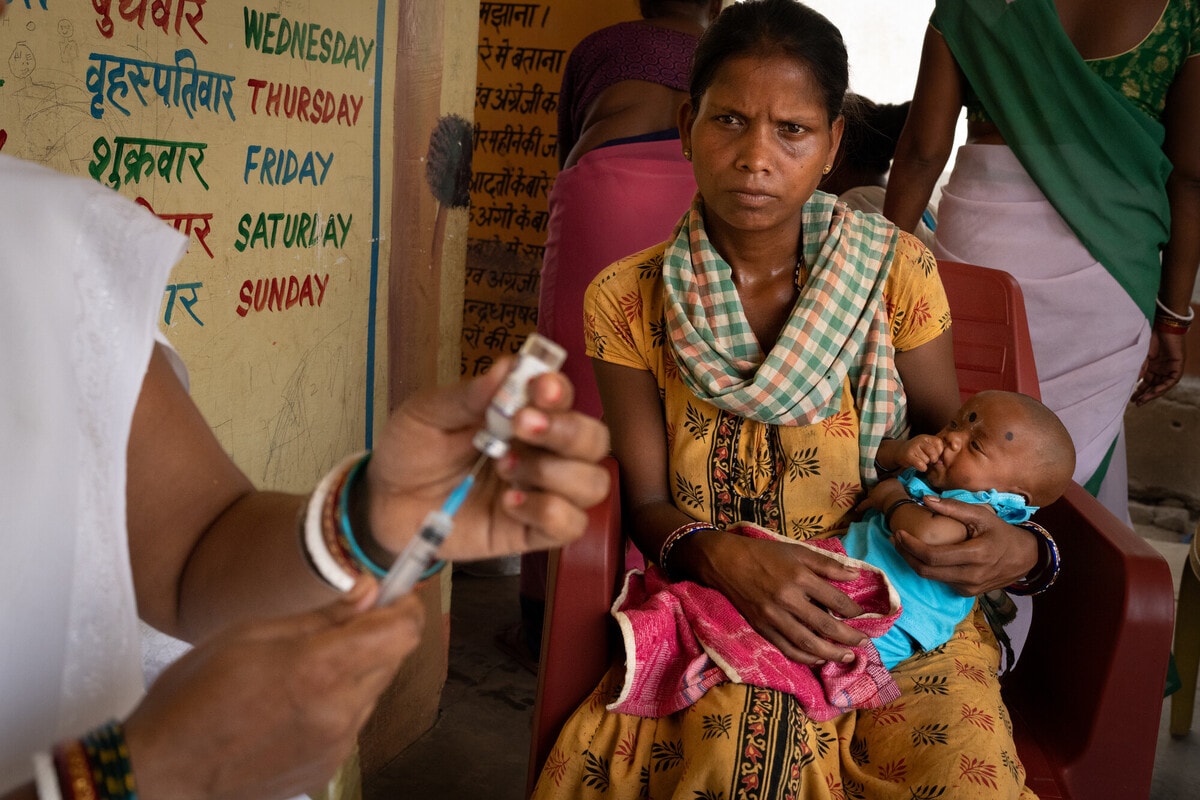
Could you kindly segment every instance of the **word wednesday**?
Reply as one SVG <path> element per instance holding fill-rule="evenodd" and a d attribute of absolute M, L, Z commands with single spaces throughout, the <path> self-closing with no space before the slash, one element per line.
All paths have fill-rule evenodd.
<path fill-rule="evenodd" d="M 285 248 L 312 248 L 319 243 L 339 249 L 344 246 L 353 220 L 353 213 L 344 218 L 339 212 L 328 216 L 323 225 L 320 215 L 306 213 L 260 212 L 256 218 L 248 213 L 242 215 L 238 224 L 239 237 L 233 244 L 239 252 L 259 247 L 271 249 L 281 245 Z M 280 235 L 280 223 L 283 223 L 282 239 Z"/>
<path fill-rule="evenodd" d="M 288 20 L 275 12 L 265 13 L 244 6 L 245 47 L 270 55 L 289 55 L 293 58 L 353 68 L 363 72 L 372 66 L 375 41 L 354 35 L 350 35 L 313 23 Z"/>

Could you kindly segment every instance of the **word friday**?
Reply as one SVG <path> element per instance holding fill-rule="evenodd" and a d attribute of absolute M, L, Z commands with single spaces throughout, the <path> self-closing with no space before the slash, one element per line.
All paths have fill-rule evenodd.
<path fill-rule="evenodd" d="M 266 54 L 289 55 L 293 58 L 353 68 L 364 72 L 371 66 L 375 40 L 351 35 L 312 23 L 289 20 L 274 12 L 265 13 L 244 6 L 245 47 Z"/>
<path fill-rule="evenodd" d="M 307 181 L 314 186 L 323 185 L 334 159 L 334 152 L 326 154 L 316 151 L 310 151 L 301 156 L 291 149 L 278 149 L 251 144 L 247 149 L 244 176 L 244 183 L 249 184 L 251 180 L 251 173 L 257 170 L 260 184 L 284 186 L 293 183 L 301 184 Z"/>
<path fill-rule="evenodd" d="M 239 294 L 240 303 L 235 310 L 239 316 L 244 317 L 252 310 L 256 312 L 289 310 L 295 307 L 302 307 L 306 304 L 313 307 L 321 306 L 330 277 L 328 273 L 323 276 L 317 275 L 305 275 L 302 279 L 294 275 L 284 277 L 260 278 L 256 280 L 247 279 L 243 282 Z"/>
<path fill-rule="evenodd" d="M 234 242 L 234 246 L 239 252 L 260 247 L 268 249 L 281 245 L 285 248 L 307 248 L 316 246 L 318 242 L 340 249 L 344 246 L 353 220 L 353 214 L 344 217 L 339 213 L 332 214 L 324 221 L 323 230 L 320 215 L 304 213 L 297 214 L 278 212 L 272 213 L 260 212 L 255 219 L 250 213 L 241 215 L 238 226 L 239 239 Z M 281 221 L 283 225 L 282 239 L 279 235 Z"/>

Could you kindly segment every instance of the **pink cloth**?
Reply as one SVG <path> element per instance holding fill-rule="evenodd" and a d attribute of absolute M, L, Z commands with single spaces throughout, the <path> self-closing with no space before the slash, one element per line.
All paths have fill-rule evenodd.
<path fill-rule="evenodd" d="M 729 681 L 779 690 L 794 695 L 810 718 L 817 721 L 829 720 L 851 709 L 879 707 L 899 697 L 900 691 L 872 643 L 854 649 L 857 657 L 850 663 L 827 663 L 818 670 L 791 660 L 756 632 L 721 592 L 689 581 L 670 582 L 654 564 L 644 572 L 630 571 L 612 611 L 621 628 L 626 651 L 626 670 L 621 695 L 607 707 L 612 711 L 646 717 L 661 717 L 688 707 L 714 686 Z M 756 538 L 774 539 L 811 548 L 860 570 L 860 577 L 851 583 L 833 582 L 864 609 L 863 615 L 844 621 L 873 639 L 889 629 L 900 614 L 899 597 L 884 574 L 873 566 L 847 558 L 837 538 L 795 543 L 756 526 L 743 524 L 737 532 Z"/>
<path fill-rule="evenodd" d="M 550 214 L 540 289 L 537 330 L 565 347 L 569 356 L 562 370 L 572 381 L 576 390 L 576 408 L 599 418 L 601 407 L 590 360 L 585 356 L 583 326 L 583 297 L 588 284 L 601 270 L 620 259 L 669 239 L 682 216 L 687 212 L 697 188 L 690 163 L 683 158 L 679 139 L 604 146 L 586 153 L 575 165 L 559 173 L 549 197 Z"/>

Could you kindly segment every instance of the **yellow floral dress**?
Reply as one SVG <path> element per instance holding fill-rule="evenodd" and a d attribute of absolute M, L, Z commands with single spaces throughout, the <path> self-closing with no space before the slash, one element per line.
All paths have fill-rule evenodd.
<path fill-rule="evenodd" d="M 534 794 L 535 799 L 572 798 L 727 800 L 734 798 L 871 798 L 1029 798 L 997 681 L 1000 650 L 979 611 L 961 623 L 948 644 L 905 661 L 892 672 L 903 696 L 882 708 L 846 714 L 824 724 L 808 720 L 790 694 L 733 683 L 718 685 L 685 710 L 657 719 L 611 713 L 604 708 L 621 690 L 621 665 L 615 665 L 565 726 L 544 767 Z M 671 484 L 675 503 L 692 516 L 723 524 L 744 519 L 800 540 L 829 534 L 838 527 L 863 494 L 858 467 L 858 418 L 851 391 L 842 391 L 842 408 L 822 422 L 800 427 L 773 426 L 738 417 L 698 399 L 682 383 L 665 334 L 661 269 L 663 252 L 661 245 L 621 261 L 594 279 L 584 306 L 589 356 L 655 374 L 668 419 Z M 884 288 L 894 348 L 900 352 L 924 344 L 950 328 L 949 308 L 931 255 L 914 237 L 901 233 Z"/>

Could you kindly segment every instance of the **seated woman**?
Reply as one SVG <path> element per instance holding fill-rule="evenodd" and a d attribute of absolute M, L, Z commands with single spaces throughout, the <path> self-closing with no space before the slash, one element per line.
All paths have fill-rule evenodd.
<path fill-rule="evenodd" d="M 627 532 L 653 561 L 669 561 L 669 574 L 721 591 L 754 629 L 794 662 L 848 661 L 865 637 L 835 618 L 855 616 L 862 609 L 828 582 L 857 575 L 802 547 L 732 533 L 741 521 L 804 540 L 833 533 L 876 477 L 873 458 L 881 439 L 939 430 L 959 405 L 946 300 L 932 257 L 921 244 L 877 215 L 852 212 L 815 188 L 839 149 L 848 68 L 842 36 L 827 20 L 794 0 L 750 0 L 728 7 L 701 38 L 679 123 L 684 151 L 692 160 L 700 193 L 670 241 L 621 261 L 596 277 L 587 296 L 588 341 L 621 474 Z M 863 797 L 1028 797 L 996 677 L 999 649 L 982 615 L 975 611 L 944 646 L 899 664 L 893 675 L 903 695 L 886 706 L 816 723 L 788 693 L 733 683 L 715 686 L 687 710 L 655 718 L 606 712 L 623 679 L 617 664 L 566 725 L 540 776 L 534 798 Z M 934 550 L 899 534 L 896 541 L 920 575 L 946 581 L 966 595 L 1001 587 L 1026 575 L 1038 561 L 1038 542 L 1031 533 L 1005 524 L 987 509 L 943 502 L 944 513 L 972 526 L 972 540 L 935 549 L 940 566 L 930 566 Z"/>

